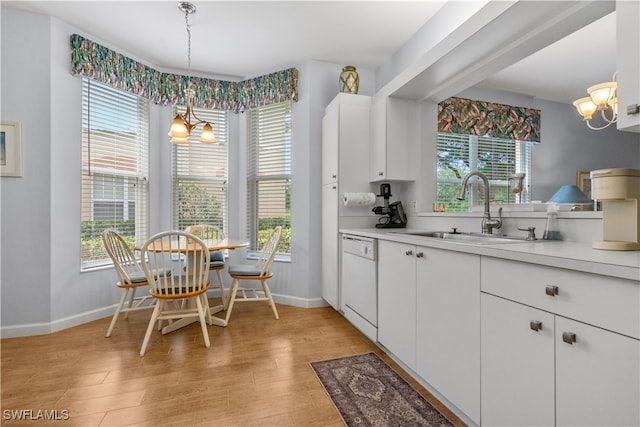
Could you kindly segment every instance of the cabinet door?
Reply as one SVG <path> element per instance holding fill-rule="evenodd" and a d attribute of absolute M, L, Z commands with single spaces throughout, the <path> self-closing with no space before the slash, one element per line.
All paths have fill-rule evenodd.
<path fill-rule="evenodd" d="M 339 297 L 338 266 L 338 258 L 339 254 L 338 249 L 339 244 L 338 225 L 338 194 L 337 183 L 324 185 L 322 189 L 322 269 L 321 274 L 322 296 L 335 310 L 341 310 L 341 302 Z"/>
<path fill-rule="evenodd" d="M 331 108 L 327 109 L 322 121 L 322 184 L 325 185 L 337 181 L 338 175 L 338 153 L 339 131 L 339 104 L 335 104 Z"/>
<path fill-rule="evenodd" d="M 374 97 L 371 106 L 371 137 L 370 160 L 370 180 L 374 182 L 384 180 L 409 181 L 415 180 L 418 156 L 417 155 L 419 121 L 418 116 L 419 109 L 417 101 L 388 97 Z"/>
<path fill-rule="evenodd" d="M 556 383 L 557 405 L 556 422 L 558 426 L 640 426 L 640 356 L 638 340 L 578 322 L 557 316 L 556 321 Z M 575 342 L 571 344 L 564 342 L 563 333 L 575 333 Z"/>
<path fill-rule="evenodd" d="M 378 241 L 378 340 L 383 345 L 411 369 L 416 370 L 416 275 L 415 246 L 400 243 L 385 241 Z"/>
<path fill-rule="evenodd" d="M 372 97 L 370 124 L 371 122 L 370 157 L 370 181 L 374 182 L 386 179 L 386 131 L 387 127 L 386 118 L 386 97 Z"/>
<path fill-rule="evenodd" d="M 476 423 L 480 424 L 480 257 L 476 255 L 417 247 L 417 371 L 420 376 L 460 409 Z"/>
<path fill-rule="evenodd" d="M 640 83 L 639 79 L 640 71 L 640 2 L 636 1 L 618 0 L 616 4 L 616 27 L 617 35 L 616 39 L 617 61 L 617 82 L 618 110 L 617 129 L 622 130 L 640 132 L 640 113 L 627 115 L 627 107 L 640 104 Z"/>
<path fill-rule="evenodd" d="M 555 402 L 554 389 L 554 316 L 549 313 L 483 293 L 481 299 L 481 424 L 489 426 L 553 426 Z M 541 323 L 541 328 L 537 331 L 531 329 L 531 321 Z"/>

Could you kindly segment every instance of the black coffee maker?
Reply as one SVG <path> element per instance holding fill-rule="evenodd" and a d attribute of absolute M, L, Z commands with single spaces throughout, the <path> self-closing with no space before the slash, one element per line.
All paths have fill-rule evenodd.
<path fill-rule="evenodd" d="M 380 193 L 376 197 L 383 197 L 384 201 L 383 206 L 377 206 L 372 209 L 373 212 L 378 215 L 382 215 L 377 224 L 376 223 L 376 228 L 403 228 L 406 226 L 407 220 L 402 204 L 400 201 L 389 203 L 389 200 L 392 195 L 391 194 L 390 184 L 383 184 L 380 185 Z"/>

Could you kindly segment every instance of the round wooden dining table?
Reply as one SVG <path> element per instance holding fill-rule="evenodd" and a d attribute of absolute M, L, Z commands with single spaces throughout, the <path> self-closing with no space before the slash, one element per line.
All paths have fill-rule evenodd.
<path fill-rule="evenodd" d="M 222 239 L 201 239 L 206 244 L 209 251 L 232 250 L 249 246 L 249 241 L 245 240 L 224 238 Z M 162 329 L 162 333 L 165 334 L 169 333 L 198 321 L 196 318 L 184 318 L 176 321 L 166 326 Z M 222 326 L 227 326 L 226 320 L 213 316 L 213 315 L 224 310 L 224 305 L 218 305 L 210 308 L 211 318 L 211 325 Z M 180 252 L 180 250 L 174 247 L 172 248 L 168 245 L 155 245 L 147 248 L 148 251 L 163 252 Z M 136 246 L 135 249 L 139 251 L 141 250 L 142 246 Z M 181 250 L 185 251 L 185 246 L 183 246 Z"/>

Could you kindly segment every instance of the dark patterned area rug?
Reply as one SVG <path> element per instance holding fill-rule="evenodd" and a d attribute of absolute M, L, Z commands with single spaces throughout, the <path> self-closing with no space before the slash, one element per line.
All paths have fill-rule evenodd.
<path fill-rule="evenodd" d="M 432 406 L 408 383 L 374 353 L 369 353 L 310 363 L 340 413 L 347 426 L 453 426 L 453 424 Z"/>

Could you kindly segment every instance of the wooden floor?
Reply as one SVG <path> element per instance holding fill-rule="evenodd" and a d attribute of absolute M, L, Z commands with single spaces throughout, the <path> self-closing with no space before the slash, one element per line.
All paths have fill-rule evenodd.
<path fill-rule="evenodd" d="M 306 309 L 278 304 L 280 320 L 275 320 L 267 304 L 237 304 L 228 327 L 208 326 L 212 346 L 206 350 L 198 323 L 167 335 L 154 332 L 144 357 L 139 356 L 140 347 L 151 311 L 131 312 L 128 319 L 119 319 L 111 338 L 103 338 L 111 318 L 106 318 L 49 335 L 1 340 L 1 392 L 2 426 L 24 425 L 99 426 L 343 426 L 341 418 L 308 362 L 375 351 L 450 419 L 461 425 L 460 421 L 406 374 L 376 346 L 331 308 Z M 60 418 L 68 414 L 68 420 L 51 422 L 39 420 L 11 420 L 8 411 L 32 410 L 30 418 L 38 418 L 38 411 L 57 411 Z"/>

